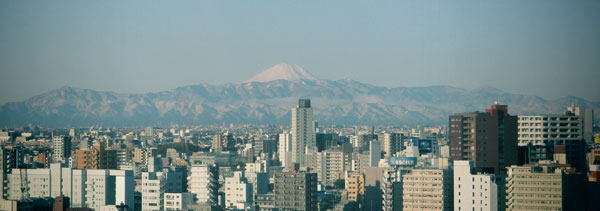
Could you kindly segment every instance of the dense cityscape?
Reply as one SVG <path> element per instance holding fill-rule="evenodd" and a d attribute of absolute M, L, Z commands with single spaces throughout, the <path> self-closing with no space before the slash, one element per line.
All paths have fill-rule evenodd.
<path fill-rule="evenodd" d="M 583 210 L 597 210 L 600 187 L 600 137 L 593 123 L 593 110 L 575 106 L 567 107 L 563 113 L 526 116 L 510 115 L 509 106 L 495 102 L 487 110 L 454 114 L 448 117 L 448 125 L 410 128 L 361 126 L 341 127 L 323 127 L 313 117 L 314 108 L 309 99 L 299 99 L 297 105 L 291 105 L 290 126 L 233 125 L 208 127 L 82 128 L 46 128 L 35 126 L 6 129 L 0 131 L 2 175 L 2 193 L 1 210 L 287 210 Z"/>
<path fill-rule="evenodd" d="M 330 0 L 326 1 L 296 0 L 200 0 L 152 1 L 0 0 L 0 211 L 387 211 L 600 211 L 600 0 L 453 1 L 437 0 Z"/>

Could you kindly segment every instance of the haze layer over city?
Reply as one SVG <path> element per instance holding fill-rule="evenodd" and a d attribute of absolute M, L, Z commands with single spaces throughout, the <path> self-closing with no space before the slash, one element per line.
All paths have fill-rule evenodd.
<path fill-rule="evenodd" d="M 600 210 L 597 200 L 600 196 L 600 82 L 600 1 L 512 1 L 492 2 L 472 1 L 151 1 L 28 1 L 0 1 L 0 210 L 246 210 L 253 211 L 322 210 L 348 211 L 453 210 Z"/>

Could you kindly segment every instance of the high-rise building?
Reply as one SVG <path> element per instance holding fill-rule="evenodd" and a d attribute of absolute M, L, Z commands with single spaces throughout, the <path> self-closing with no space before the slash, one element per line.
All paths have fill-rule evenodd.
<path fill-rule="evenodd" d="M 179 193 L 183 192 L 181 183 L 183 175 L 179 172 L 173 171 L 168 168 L 164 168 L 162 171 L 156 172 L 143 172 L 141 178 L 142 179 L 141 186 L 142 205 L 141 210 L 145 211 L 156 210 L 165 210 L 165 206 L 164 197 L 166 193 Z"/>
<path fill-rule="evenodd" d="M 67 162 L 71 154 L 71 137 L 67 136 L 54 136 L 52 139 L 53 159 L 54 162 Z"/>
<path fill-rule="evenodd" d="M 384 174 L 382 189 L 383 193 L 383 211 L 411 210 L 453 210 L 452 185 L 452 172 L 447 169 L 423 169 L 401 168 L 389 168 Z"/>
<path fill-rule="evenodd" d="M 585 171 L 586 167 L 585 158 L 585 143 L 583 135 L 584 125 L 581 117 L 576 115 L 569 110 L 563 114 L 553 114 L 530 116 L 519 116 L 518 121 L 518 135 L 519 145 L 525 153 L 524 160 L 525 163 L 537 163 L 542 160 L 551 160 L 564 161 L 563 164 L 570 164 L 579 171 Z M 564 159 L 557 159 L 560 153 L 565 155 Z"/>
<path fill-rule="evenodd" d="M 512 166 L 508 167 L 508 174 L 506 186 L 506 211 L 517 210 L 585 210 L 585 178 L 583 174 L 579 173 L 570 173 L 568 170 L 550 166 L 544 166 L 535 165 L 531 166 Z"/>
<path fill-rule="evenodd" d="M 340 138 L 338 134 L 332 133 L 317 133 L 316 136 L 316 142 L 317 150 L 320 152 L 329 149 L 338 145 L 340 141 Z"/>
<path fill-rule="evenodd" d="M 80 169 L 99 169 L 99 155 L 97 150 L 93 149 L 77 149 L 79 150 L 75 150 L 75 152 L 73 155 L 74 160 L 75 168 Z"/>
<path fill-rule="evenodd" d="M 98 157 L 99 169 L 118 169 L 118 161 L 117 150 L 110 149 L 105 149 L 101 148 L 98 152 Z"/>
<path fill-rule="evenodd" d="M 573 114 L 577 116 L 578 116 L 582 123 L 582 132 L 583 138 L 587 144 L 593 144 L 593 127 L 594 113 L 592 109 L 584 108 L 572 105 L 573 106 L 568 107 L 567 110 L 568 111 Z"/>
<path fill-rule="evenodd" d="M 252 184 L 253 196 L 255 196 L 258 194 L 266 194 L 269 190 L 269 175 L 268 170 L 270 166 L 270 160 L 264 160 L 260 159 L 252 163 L 246 163 L 244 174 L 250 184 Z"/>
<path fill-rule="evenodd" d="M 331 149 L 320 152 L 317 152 L 317 165 L 315 166 L 318 176 L 318 180 L 323 184 L 328 186 L 332 186 L 339 180 L 344 179 L 344 171 L 345 173 L 344 165 L 344 161 L 345 155 L 341 150 Z"/>
<path fill-rule="evenodd" d="M 278 149 L 278 154 L 280 163 L 281 161 L 281 166 L 282 166 L 289 169 L 293 168 L 292 155 L 292 144 L 291 133 L 281 133 L 283 134 L 279 134 Z"/>
<path fill-rule="evenodd" d="M 305 166 L 305 159 L 307 155 L 307 148 L 309 152 L 317 152 L 315 131 L 313 119 L 313 111 L 311 107 L 311 103 L 310 99 L 300 99 L 298 106 L 292 109 L 291 133 L 292 137 L 292 144 L 291 157 L 292 163 L 296 163 L 301 166 Z"/>
<path fill-rule="evenodd" d="M 297 171 L 292 171 L 288 172 L 277 172 L 273 175 L 275 183 L 274 185 L 275 201 L 275 207 L 281 210 L 297 210 L 310 211 L 318 209 L 317 203 L 317 174 Z"/>
<path fill-rule="evenodd" d="M 217 205 L 217 200 L 219 187 L 218 178 L 218 169 L 215 165 L 197 164 L 192 164 L 190 171 L 190 174 L 188 178 L 188 192 L 195 194 L 195 199 L 197 199 L 198 203 L 206 203 L 212 205 Z"/>
<path fill-rule="evenodd" d="M 467 161 L 465 160 L 461 161 L 455 160 L 453 172 L 454 180 L 454 210 L 461 210 L 465 211 L 476 210 L 482 210 L 493 211 L 498 210 L 498 187 L 495 180 L 495 176 L 491 174 L 481 174 L 473 173 L 472 165 L 472 161 Z"/>
<path fill-rule="evenodd" d="M 369 167 L 377 167 L 379 162 L 381 158 L 381 154 L 382 152 L 380 143 L 376 140 L 373 140 L 369 142 Z"/>
<path fill-rule="evenodd" d="M 225 200 L 225 208 L 234 209 L 246 210 L 251 208 L 253 203 L 252 198 L 253 198 L 251 185 L 243 175 L 241 171 L 235 171 L 232 177 L 225 178 L 224 188 Z"/>
<path fill-rule="evenodd" d="M 457 114 L 450 116 L 449 121 L 450 155 L 453 160 L 472 160 L 475 168 L 480 172 L 484 172 L 498 174 L 504 172 L 506 166 L 517 164 L 518 160 L 517 133 L 517 116 L 512 116 L 508 114 L 508 109 L 506 105 L 494 104 L 485 112 L 478 112 Z"/>
<path fill-rule="evenodd" d="M 364 197 L 365 191 L 365 175 L 361 173 L 351 172 L 350 172 L 346 174 L 345 179 L 345 193 L 344 191 L 345 200 L 357 202 L 362 202 L 362 198 Z"/>
<path fill-rule="evenodd" d="M 382 150 L 385 154 L 385 157 L 389 157 L 393 156 L 398 152 L 402 150 L 402 141 L 403 135 L 400 133 L 384 133 L 382 136 Z"/>
<path fill-rule="evenodd" d="M 6 199 L 6 188 L 8 184 L 8 180 L 7 175 L 11 174 L 12 170 L 18 168 L 23 162 L 23 154 L 20 149 L 16 148 L 2 147 L 0 150 L 0 171 L 1 175 L 0 188 L 0 193 L 3 195 L 0 195 L 0 199 Z"/>
<path fill-rule="evenodd" d="M 229 133 L 223 133 L 225 134 L 217 135 L 213 136 L 212 144 L 212 148 L 211 148 L 213 152 L 217 152 L 230 151 L 234 150 L 235 142 L 233 138 L 233 135 Z"/>

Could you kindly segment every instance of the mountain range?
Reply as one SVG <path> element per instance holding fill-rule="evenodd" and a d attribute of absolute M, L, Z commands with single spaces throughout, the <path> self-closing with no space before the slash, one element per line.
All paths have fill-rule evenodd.
<path fill-rule="evenodd" d="M 202 84 L 181 87 L 159 92 L 139 94 L 126 94 L 69 87 L 67 86 L 32 97 L 24 101 L 6 103 L 0 106 L 0 127 L 15 127 L 33 124 L 51 127 L 74 127 L 97 126 L 117 127 L 195 125 L 240 124 L 289 124 L 291 107 L 296 106 L 298 98 L 311 98 L 316 120 L 323 125 L 390 125 L 405 126 L 428 125 L 446 125 L 450 114 L 460 112 L 481 111 L 498 100 L 503 104 L 509 105 L 509 114 L 562 113 L 568 105 L 572 104 L 596 110 L 600 109 L 600 103 L 572 96 L 568 96 L 555 100 L 548 100 L 537 96 L 509 93 L 493 87 L 482 87 L 474 89 L 466 89 L 449 86 L 403 87 L 391 88 L 373 85 L 352 80 L 328 80 L 318 79 L 297 65 L 278 64 L 241 83 L 232 83 L 216 85 Z"/>

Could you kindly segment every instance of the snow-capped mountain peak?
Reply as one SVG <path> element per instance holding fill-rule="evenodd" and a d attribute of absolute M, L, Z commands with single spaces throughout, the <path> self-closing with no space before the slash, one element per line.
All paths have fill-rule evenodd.
<path fill-rule="evenodd" d="M 297 65 L 286 64 L 282 63 L 283 64 L 278 64 L 257 74 L 251 78 L 245 81 L 245 83 L 252 82 L 265 82 L 277 80 L 299 81 L 300 80 L 317 80 L 317 78 L 303 69 L 303 68 Z"/>

